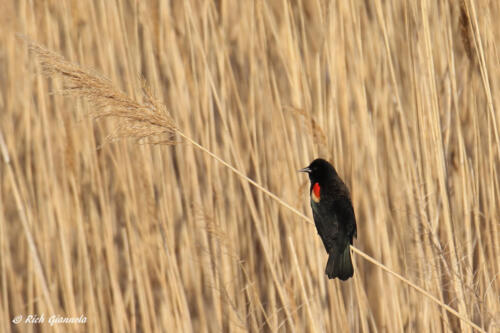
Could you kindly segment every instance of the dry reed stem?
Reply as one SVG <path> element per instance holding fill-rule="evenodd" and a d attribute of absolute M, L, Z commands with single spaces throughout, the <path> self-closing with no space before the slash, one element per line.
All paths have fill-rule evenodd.
<path fill-rule="evenodd" d="M 17 184 L 14 171 L 12 169 L 8 152 L 2 132 L 0 130 L 0 150 L 2 153 L 3 158 L 8 174 L 8 178 L 12 187 L 12 191 L 17 207 L 18 213 L 20 217 L 25 237 L 28 243 L 32 258 L 35 265 L 35 269 L 47 307 L 51 313 L 55 313 L 55 308 L 51 300 L 49 288 L 42 264 L 40 259 L 39 252 L 35 243 L 32 232 L 30 227 L 29 214 L 24 203 Z M 55 327 L 55 331 L 59 332 L 59 327 Z"/>
<path fill-rule="evenodd" d="M 471 29 L 470 20 L 466 5 L 465 0 L 460 0 L 460 11 L 459 22 L 460 34 L 463 45 L 466 52 L 467 56 L 472 64 L 476 63 L 475 62 L 473 43 L 471 36 Z"/>
<path fill-rule="evenodd" d="M 121 119 L 119 130 L 111 138 L 128 137 L 140 140 L 166 134 L 170 137 L 163 143 L 174 144 L 172 136 L 176 133 L 196 148 L 202 151 L 237 175 L 308 223 L 314 224 L 312 220 L 295 208 L 285 202 L 281 198 L 262 186 L 209 150 L 186 135 L 178 128 L 162 103 L 153 98 L 149 90 L 144 90 L 145 102 L 141 103 L 131 98 L 114 87 L 110 81 L 67 61 L 60 56 L 32 42 L 28 42 L 29 48 L 40 60 L 45 75 L 60 75 L 71 85 L 64 89 L 62 93 L 83 97 L 95 107 L 90 114 L 94 117 L 115 117 Z M 455 316 L 471 327 L 481 332 L 485 332 L 482 328 L 425 290 L 389 268 L 375 259 L 356 248 L 352 246 L 353 252 L 375 265 L 428 298 L 436 304 Z M 287 308 L 285 308 L 288 320 L 292 320 Z M 310 307 L 306 304 L 309 313 Z M 273 279 L 277 279 L 273 273 Z"/>

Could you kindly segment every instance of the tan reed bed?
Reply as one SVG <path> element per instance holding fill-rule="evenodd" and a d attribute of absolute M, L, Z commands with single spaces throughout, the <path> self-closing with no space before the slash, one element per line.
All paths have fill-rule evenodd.
<path fill-rule="evenodd" d="M 11 319 L 18 313 L 86 314 L 90 322 L 84 326 L 55 327 L 64 331 L 428 331 L 469 330 L 471 322 L 487 331 L 498 330 L 499 299 L 498 172 L 499 163 L 496 48 L 497 6 L 467 0 L 458 5 L 442 2 L 400 3 L 395 1 L 311 3 L 186 1 L 170 5 L 163 3 L 30 3 L 22 1 L 8 8 L 18 20 L 6 24 L 8 33 L 0 33 L 5 80 L 0 81 L 2 153 L 10 162 L 1 169 L 0 214 L 0 313 L 1 331 L 12 329 Z M 294 172 L 319 154 L 332 160 L 350 186 L 360 231 L 355 253 L 369 253 L 377 262 L 356 259 L 356 277 L 348 283 L 330 282 L 323 275 L 324 253 L 308 214 L 307 182 Z M 70 61 L 33 45 L 39 64 L 13 36 L 14 30 L 63 53 Z M 378 261 L 402 275 L 406 282 L 375 267 Z M 424 296 L 409 287 L 410 280 L 430 294 Z M 73 64 L 98 68 L 110 79 Z M 119 118 L 93 122 L 90 116 Z M 84 97 L 85 101 L 63 96 L 67 93 Z M 52 77 L 47 81 L 37 74 L 44 71 Z M 53 327 L 43 324 L 39 330 L 52 331 Z M 140 146 L 119 138 L 133 138 Z M 169 148 L 155 143 L 176 144 Z"/>

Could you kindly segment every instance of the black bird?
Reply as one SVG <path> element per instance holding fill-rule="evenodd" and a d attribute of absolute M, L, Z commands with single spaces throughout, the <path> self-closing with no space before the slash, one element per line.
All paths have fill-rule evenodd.
<path fill-rule="evenodd" d="M 346 280 L 353 276 L 354 270 L 352 264 L 350 250 L 350 246 L 353 242 L 353 237 L 357 237 L 357 232 L 355 216 L 350 197 L 350 193 L 347 187 L 338 175 L 335 169 L 330 163 L 323 159 L 315 159 L 309 166 L 298 171 L 308 173 L 311 182 L 310 191 L 312 212 L 317 230 L 329 255 L 325 273 L 330 279 L 338 278 L 342 280 Z"/>

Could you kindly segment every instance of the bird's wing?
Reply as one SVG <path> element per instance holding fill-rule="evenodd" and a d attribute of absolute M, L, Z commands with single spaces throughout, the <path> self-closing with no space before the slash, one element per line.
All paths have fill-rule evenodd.
<path fill-rule="evenodd" d="M 346 236 L 350 238 L 350 242 L 352 243 L 352 237 L 357 235 L 357 229 L 355 216 L 351 201 L 347 196 L 342 196 L 333 201 L 333 210 L 336 215 L 340 225 L 340 229 L 341 229 L 345 232 Z"/>
<path fill-rule="evenodd" d="M 340 235 L 339 231 L 339 225 L 337 217 L 331 210 L 331 208 L 323 206 L 322 209 L 326 210 L 322 212 L 313 212 L 316 227 L 326 249 L 327 253 L 330 253 L 337 243 L 337 240 Z M 330 211 L 325 211 L 328 209 Z"/>

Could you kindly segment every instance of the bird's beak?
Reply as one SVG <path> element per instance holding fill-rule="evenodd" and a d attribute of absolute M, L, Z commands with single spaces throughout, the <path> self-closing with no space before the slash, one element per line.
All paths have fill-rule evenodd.
<path fill-rule="evenodd" d="M 311 171 L 312 170 L 308 167 L 298 170 L 298 172 L 310 173 Z"/>

